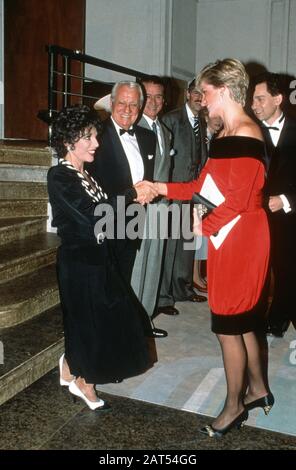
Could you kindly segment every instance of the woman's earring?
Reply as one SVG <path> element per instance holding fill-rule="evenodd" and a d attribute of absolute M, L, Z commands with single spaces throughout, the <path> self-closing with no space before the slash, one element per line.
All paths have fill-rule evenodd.
<path fill-rule="evenodd" d="M 71 145 L 69 145 L 66 147 L 68 152 L 73 151 L 75 147 L 74 146 L 72 143 Z"/>

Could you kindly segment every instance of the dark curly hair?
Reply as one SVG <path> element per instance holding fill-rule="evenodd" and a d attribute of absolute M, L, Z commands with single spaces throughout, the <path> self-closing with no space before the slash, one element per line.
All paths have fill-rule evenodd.
<path fill-rule="evenodd" d="M 67 149 L 65 145 L 73 145 L 80 139 L 86 129 L 94 127 L 100 135 L 102 125 L 99 117 L 95 110 L 91 110 L 87 105 L 75 105 L 62 109 L 55 117 L 52 126 L 51 145 L 55 150 L 59 158 L 64 158 L 67 153 Z"/>

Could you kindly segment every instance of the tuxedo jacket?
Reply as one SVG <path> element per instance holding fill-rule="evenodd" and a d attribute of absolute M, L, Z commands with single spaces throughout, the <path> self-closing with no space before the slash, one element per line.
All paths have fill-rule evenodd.
<path fill-rule="evenodd" d="M 163 122 L 173 134 L 173 148 L 175 152 L 174 157 L 174 165 L 172 173 L 172 181 L 175 182 L 181 181 L 186 182 L 190 181 L 196 178 L 207 159 L 206 134 L 206 129 L 204 119 L 199 119 L 199 138 L 197 140 L 188 117 L 185 105 L 183 107 L 172 111 L 164 115 L 162 119 Z"/>
<path fill-rule="evenodd" d="M 267 176 L 266 192 L 268 196 L 273 196 L 283 194 L 286 196 L 291 206 L 292 212 L 296 212 L 296 121 L 286 117 L 283 128 L 281 132 L 280 138 L 276 147 L 273 144 L 268 129 L 263 129 L 264 136 L 266 142 L 267 152 L 270 162 L 269 170 Z"/>
<path fill-rule="evenodd" d="M 97 150 L 94 162 L 89 166 L 89 170 L 109 197 L 124 194 L 128 188 L 133 186 L 132 178 L 128 160 L 121 142 L 111 118 L 103 122 L 103 131 L 99 141 L 99 146 Z M 143 179 L 153 181 L 154 164 L 156 145 L 156 137 L 154 132 L 135 125 L 133 125 L 144 167 L 144 174 Z M 122 275 L 123 275 L 129 284 L 130 282 L 136 251 L 140 248 L 141 242 L 140 237 L 133 240 L 128 238 L 120 239 L 115 239 L 114 248 Z M 126 227 L 132 216 L 125 216 L 124 220 Z M 120 217 L 125 215 L 123 213 L 117 216 Z"/>
<path fill-rule="evenodd" d="M 99 146 L 97 150 L 94 162 L 90 165 L 90 170 L 93 174 L 108 196 L 112 196 L 122 194 L 125 190 L 133 185 L 131 173 L 127 157 L 111 118 L 108 118 L 103 124 L 103 131 L 99 141 Z M 152 181 L 153 177 L 155 156 L 156 141 L 156 137 L 153 132 L 136 125 L 134 125 L 134 129 L 143 163 L 144 167 L 144 174 L 143 179 Z"/>

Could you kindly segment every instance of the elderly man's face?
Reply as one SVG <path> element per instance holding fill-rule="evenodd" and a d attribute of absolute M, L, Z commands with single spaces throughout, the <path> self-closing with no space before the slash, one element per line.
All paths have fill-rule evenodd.
<path fill-rule="evenodd" d="M 118 125 L 124 129 L 128 130 L 134 123 L 137 119 L 140 109 L 140 96 L 139 91 L 135 88 L 130 88 L 126 85 L 123 85 L 118 88 L 114 101 L 111 104 L 112 116 L 114 120 Z"/>

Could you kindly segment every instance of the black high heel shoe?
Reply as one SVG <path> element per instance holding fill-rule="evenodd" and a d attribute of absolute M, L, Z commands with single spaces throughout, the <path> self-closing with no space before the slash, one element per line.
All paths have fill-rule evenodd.
<path fill-rule="evenodd" d="M 212 426 L 211 425 L 207 425 L 199 430 L 202 434 L 206 434 L 208 436 L 212 438 L 220 438 L 232 429 L 235 428 L 240 429 L 248 419 L 248 410 L 244 409 L 242 413 L 235 418 L 230 424 L 225 427 L 221 429 L 216 429 Z"/>
<path fill-rule="evenodd" d="M 258 407 L 262 408 L 266 416 L 268 415 L 270 411 L 274 404 L 275 400 L 273 395 L 270 391 L 266 396 L 263 397 L 244 405 L 246 409 L 250 411 L 251 410 Z"/>

